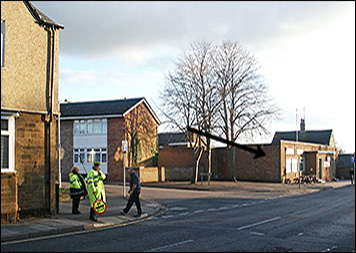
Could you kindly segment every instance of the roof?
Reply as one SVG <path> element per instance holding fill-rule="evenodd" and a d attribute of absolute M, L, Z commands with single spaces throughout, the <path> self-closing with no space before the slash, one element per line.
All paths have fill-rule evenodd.
<path fill-rule="evenodd" d="M 311 130 L 309 131 L 298 131 L 298 141 L 303 142 L 312 143 L 316 144 L 329 145 L 330 143 L 331 138 L 332 134 L 332 130 Z M 272 144 L 279 144 L 281 140 L 292 141 L 296 141 L 296 131 L 288 131 L 286 132 L 276 132 L 272 141 Z"/>
<path fill-rule="evenodd" d="M 24 1 L 25 4 L 38 23 L 41 25 L 53 26 L 56 28 L 64 29 L 64 26 L 59 24 L 58 23 L 54 21 L 38 9 L 32 4 L 31 5 L 30 1 Z"/>
<path fill-rule="evenodd" d="M 169 145 L 167 144 L 174 143 L 179 143 L 188 142 L 188 141 L 186 137 L 185 133 L 159 133 L 158 136 L 158 146 Z"/>
<path fill-rule="evenodd" d="M 337 168 L 349 168 L 353 167 L 352 158 L 355 155 L 353 154 L 339 154 L 338 157 L 337 164 Z"/>
<path fill-rule="evenodd" d="M 60 106 L 61 118 L 69 118 L 73 119 L 81 117 L 96 116 L 110 116 L 110 115 L 119 117 L 123 116 L 141 103 L 145 103 L 145 104 L 155 120 L 160 124 L 160 122 L 157 116 L 152 109 L 144 97 L 127 99 L 111 100 L 95 101 L 79 102 L 75 102 L 61 103 Z"/>

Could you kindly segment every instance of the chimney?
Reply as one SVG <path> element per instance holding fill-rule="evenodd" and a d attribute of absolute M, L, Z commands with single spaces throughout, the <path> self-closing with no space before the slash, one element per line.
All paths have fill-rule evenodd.
<path fill-rule="evenodd" d="M 305 119 L 301 119 L 300 127 L 300 131 L 303 132 L 305 132 Z"/>

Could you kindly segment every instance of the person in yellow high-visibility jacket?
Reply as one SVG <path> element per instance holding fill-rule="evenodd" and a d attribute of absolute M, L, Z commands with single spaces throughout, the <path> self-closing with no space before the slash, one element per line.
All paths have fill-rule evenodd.
<path fill-rule="evenodd" d="M 93 208 L 93 204 L 96 200 L 101 199 L 105 202 L 106 202 L 105 190 L 103 180 L 105 180 L 106 176 L 100 169 L 101 162 L 94 162 L 94 165 L 88 174 L 87 179 L 88 192 L 89 194 L 91 208 L 90 211 L 90 220 L 97 221 L 96 214 Z"/>
<path fill-rule="evenodd" d="M 82 176 L 80 175 L 78 167 L 74 167 L 71 170 L 70 174 L 69 172 L 70 186 L 70 195 L 72 199 L 72 214 L 80 214 L 79 207 L 80 200 L 81 196 L 85 196 L 87 194 L 86 183 Z"/>

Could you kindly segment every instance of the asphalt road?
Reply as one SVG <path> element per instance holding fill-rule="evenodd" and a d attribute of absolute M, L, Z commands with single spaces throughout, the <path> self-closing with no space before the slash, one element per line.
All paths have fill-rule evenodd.
<path fill-rule="evenodd" d="M 51 252 L 126 251 L 134 251 L 157 252 L 161 251 L 178 252 L 204 251 L 265 252 L 294 252 L 306 251 L 311 252 L 355 252 L 355 186 L 342 188 L 304 195 L 274 199 L 262 199 L 236 198 L 233 193 L 205 192 L 144 188 L 144 198 L 150 198 L 169 207 L 166 213 L 146 221 L 128 226 L 31 241 L 1 246 L 1 251 L 12 252 L 20 251 Z"/>

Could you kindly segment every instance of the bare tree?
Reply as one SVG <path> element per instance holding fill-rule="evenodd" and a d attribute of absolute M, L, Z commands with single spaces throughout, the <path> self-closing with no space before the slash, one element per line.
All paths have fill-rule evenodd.
<path fill-rule="evenodd" d="M 199 164 L 205 147 L 204 140 L 200 136 L 196 139 L 186 132 L 187 127 L 191 126 L 207 132 L 211 132 L 213 128 L 213 120 L 215 113 L 211 110 L 217 110 L 217 106 L 218 100 L 214 93 L 216 89 L 213 78 L 214 78 L 212 64 L 212 48 L 209 43 L 202 42 L 192 44 L 189 50 L 184 53 L 183 57 L 179 58 L 175 63 L 175 68 L 174 73 L 170 73 L 167 79 L 167 83 L 163 94 L 163 98 L 166 115 L 177 128 L 185 132 L 193 151 L 195 163 L 195 172 L 192 182 L 196 183 L 198 178 Z M 207 147 L 209 151 L 209 172 L 211 172 L 211 149 L 210 140 L 207 140 Z"/>
<path fill-rule="evenodd" d="M 238 43 L 228 41 L 216 46 L 206 42 L 194 43 L 175 63 L 174 72 L 169 74 L 162 98 L 164 102 L 165 114 L 176 127 L 182 131 L 189 127 L 194 127 L 207 133 L 219 132 L 225 135 L 227 140 L 235 142 L 241 134 L 248 134 L 252 137 L 256 134 L 268 133 L 265 123 L 272 118 L 277 117 L 278 110 L 271 102 L 267 94 L 267 88 L 262 77 L 259 73 L 256 59 L 241 47 Z M 197 182 L 198 171 L 203 149 L 199 145 L 199 151 L 195 150 L 195 178 L 191 181 Z M 234 148 L 229 147 L 232 178 L 236 179 L 235 172 L 235 155 Z M 209 173 L 211 173 L 211 140 L 207 139 Z"/>
<path fill-rule="evenodd" d="M 268 132 L 265 125 L 267 121 L 277 118 L 279 109 L 273 105 L 272 100 L 268 97 L 267 88 L 262 75 L 259 74 L 259 68 L 256 59 L 250 53 L 243 49 L 241 45 L 235 42 L 225 41 L 218 47 L 215 60 L 215 72 L 217 76 L 217 86 L 219 90 L 221 101 L 221 105 L 219 109 L 220 123 L 220 130 L 225 136 L 227 140 L 234 142 L 243 134 L 247 134 L 253 138 L 255 134 L 261 135 Z M 230 155 L 230 165 L 232 178 L 236 181 L 235 168 L 235 149 L 229 145 Z"/>

